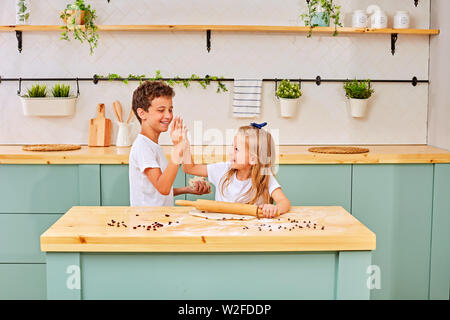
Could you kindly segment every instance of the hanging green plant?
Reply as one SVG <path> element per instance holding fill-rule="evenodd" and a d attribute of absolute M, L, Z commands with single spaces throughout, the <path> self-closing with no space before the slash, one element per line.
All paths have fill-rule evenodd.
<path fill-rule="evenodd" d="M 94 50 L 97 46 L 99 37 L 97 30 L 99 30 L 95 23 L 96 16 L 95 11 L 90 5 L 86 5 L 83 0 L 76 0 L 74 4 L 68 4 L 65 10 L 61 13 L 60 17 L 67 25 L 60 27 L 63 31 L 60 39 L 69 41 L 69 33 L 73 31 L 73 38 L 82 42 L 87 41 L 90 47 L 90 54 L 92 55 Z"/>
<path fill-rule="evenodd" d="M 308 12 L 300 15 L 300 16 L 305 23 L 305 26 L 309 26 L 308 38 L 312 36 L 312 31 L 314 27 L 321 26 L 329 26 L 331 20 L 334 22 L 335 28 L 333 36 L 337 36 L 338 34 L 337 28 L 338 26 L 342 27 L 342 24 L 340 20 L 340 12 L 341 6 L 336 5 L 332 0 L 308 0 L 307 6 Z"/>
<path fill-rule="evenodd" d="M 187 79 L 183 79 L 178 76 L 172 79 L 166 80 L 167 84 L 173 87 L 175 84 L 184 85 L 187 89 L 190 85 L 190 81 L 198 82 L 205 90 L 209 84 L 210 85 L 212 81 L 216 81 L 218 85 L 216 92 L 219 93 L 228 91 L 225 85 L 221 81 L 223 77 L 212 76 L 206 75 L 204 79 L 200 78 L 197 74 L 193 74 Z M 126 78 L 114 73 L 111 73 L 106 76 L 97 75 L 96 77 L 99 79 L 108 79 L 109 81 L 113 81 L 119 79 L 124 79 L 122 80 L 126 85 L 131 80 L 138 80 L 141 84 L 147 76 L 145 74 L 141 75 L 135 75 L 131 74 Z M 154 78 L 147 78 L 151 81 L 158 80 L 162 80 L 163 77 L 160 70 L 156 70 Z"/>

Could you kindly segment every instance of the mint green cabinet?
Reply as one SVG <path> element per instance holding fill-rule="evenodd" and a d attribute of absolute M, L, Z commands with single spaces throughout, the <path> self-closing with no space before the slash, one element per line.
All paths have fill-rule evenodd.
<path fill-rule="evenodd" d="M 51 252 L 47 253 L 47 285 L 48 299 L 277 299 L 369 299 L 369 290 L 366 285 L 366 270 L 371 261 L 371 251 L 350 251 L 348 252 L 282 252 L 178 253 L 150 253 L 146 252 L 126 253 L 103 253 Z M 81 286 L 69 288 L 65 285 L 69 276 L 66 266 L 74 266 L 77 271 L 77 279 Z M 275 275 L 273 270 L 283 270 Z"/>
<path fill-rule="evenodd" d="M 341 206 L 351 213 L 351 177 L 352 165 L 281 165 L 276 176 L 279 183 L 283 191 L 290 201 L 292 206 Z"/>
<path fill-rule="evenodd" d="M 73 205 L 99 205 L 99 174 L 98 165 L 0 165 L 0 213 L 64 213 L 70 209 Z"/>
<path fill-rule="evenodd" d="M 129 165 L 101 165 L 101 206 L 129 206 L 130 204 L 129 198 L 130 194 L 129 187 Z M 185 175 L 180 166 L 173 186 L 174 188 L 183 187 L 186 185 Z M 185 199 L 185 194 L 174 197 L 174 199 Z"/>
<path fill-rule="evenodd" d="M 46 264 L 0 264 L 0 300 L 32 299 L 35 300 L 47 299 L 46 280 Z"/>
<path fill-rule="evenodd" d="M 372 264 L 379 266 L 381 273 L 381 289 L 373 289 L 371 295 L 372 299 L 428 299 L 430 268 L 430 254 L 433 188 L 433 164 L 390 164 L 370 165 L 353 165 L 352 214 L 377 235 L 377 247 L 373 254 Z"/>
<path fill-rule="evenodd" d="M 450 300 L 450 292 L 449 288 L 450 282 L 450 196 L 450 164 L 436 164 L 434 172 L 434 185 L 432 223 L 432 232 L 430 276 L 430 290 L 429 299 Z"/>
<path fill-rule="evenodd" d="M 0 214 L 0 263 L 45 263 L 45 254 L 40 249 L 40 235 L 44 232 L 60 218 L 62 214 L 35 214 Z"/>

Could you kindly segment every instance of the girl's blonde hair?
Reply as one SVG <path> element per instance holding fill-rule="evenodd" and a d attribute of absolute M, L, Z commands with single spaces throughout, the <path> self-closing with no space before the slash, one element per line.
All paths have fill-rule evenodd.
<path fill-rule="evenodd" d="M 273 199 L 270 197 L 269 190 L 269 180 L 271 175 L 273 175 L 273 167 L 275 160 L 275 144 L 271 134 L 265 130 L 256 128 L 252 126 L 243 126 L 238 129 L 237 135 L 242 135 L 245 139 L 246 150 L 244 151 L 256 156 L 256 164 L 252 165 L 251 176 L 251 186 L 249 190 L 239 198 L 238 202 L 254 204 L 262 197 L 264 203 L 273 203 Z M 224 189 L 229 186 L 234 175 L 238 170 L 231 168 L 222 178 L 220 183 L 220 191 L 224 196 Z"/>

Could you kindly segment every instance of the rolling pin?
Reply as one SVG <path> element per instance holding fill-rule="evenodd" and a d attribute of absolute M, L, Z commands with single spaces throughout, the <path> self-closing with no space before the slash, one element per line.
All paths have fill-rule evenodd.
<path fill-rule="evenodd" d="M 215 201 L 211 200 L 197 199 L 196 201 L 180 200 L 176 200 L 175 204 L 183 206 L 190 206 L 194 207 L 198 210 L 213 212 L 232 214 L 256 216 L 258 219 L 262 217 L 262 210 L 256 205 L 252 205 L 248 204 L 227 202 Z"/>

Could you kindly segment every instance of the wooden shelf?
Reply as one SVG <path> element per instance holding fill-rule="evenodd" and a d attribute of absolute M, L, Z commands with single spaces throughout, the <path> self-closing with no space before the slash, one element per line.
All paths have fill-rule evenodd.
<path fill-rule="evenodd" d="M 285 33 L 308 33 L 311 28 L 303 26 L 270 26 L 248 25 L 98 25 L 98 31 L 116 31 L 147 32 L 170 31 L 199 32 L 206 32 L 206 45 L 208 53 L 211 48 L 211 31 L 222 32 L 262 32 Z M 340 27 L 336 30 L 341 34 L 389 34 L 391 37 L 391 51 L 393 56 L 395 53 L 395 45 L 399 34 L 414 35 L 439 35 L 439 29 L 394 29 L 390 28 L 382 29 L 360 28 Z M 22 32 L 34 32 L 61 31 L 62 25 L 12 25 L 8 26 L 0 26 L 0 32 L 16 32 L 16 36 L 18 41 L 18 51 L 22 52 Z M 335 27 L 316 27 L 311 31 L 316 34 L 326 34 L 332 35 L 335 31 Z"/>
<path fill-rule="evenodd" d="M 98 31 L 209 31 L 246 32 L 269 32 L 292 33 L 305 33 L 309 32 L 309 27 L 299 26 L 270 26 L 248 25 L 98 25 Z M 390 28 L 382 29 L 339 27 L 337 29 L 339 33 L 350 34 L 399 34 L 422 35 L 436 35 L 440 33 L 439 29 L 394 29 Z M 25 31 L 29 32 L 56 31 L 60 31 L 62 25 L 13 25 L 9 26 L 0 26 L 0 31 L 6 32 L 9 31 Z M 328 33 L 332 34 L 334 31 L 334 27 L 314 27 L 312 33 Z"/>

